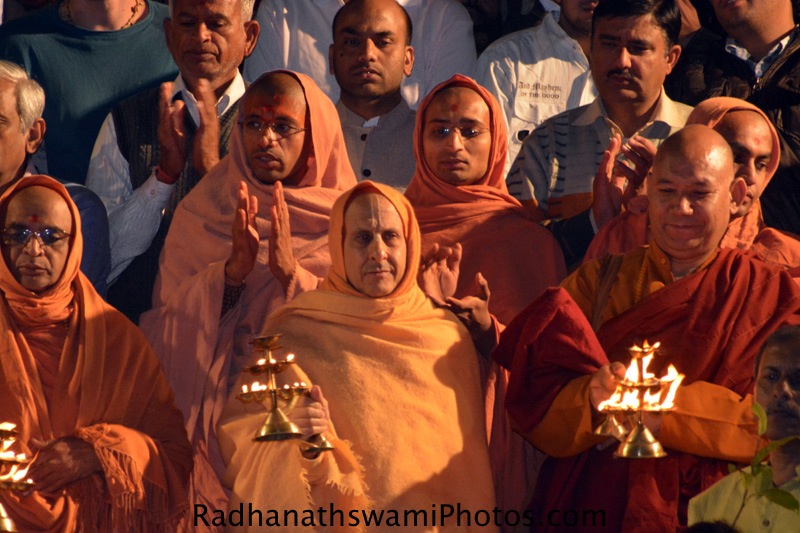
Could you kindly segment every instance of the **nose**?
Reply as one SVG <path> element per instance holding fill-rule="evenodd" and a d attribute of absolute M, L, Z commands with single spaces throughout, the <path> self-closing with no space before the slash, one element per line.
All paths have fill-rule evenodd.
<path fill-rule="evenodd" d="M 370 244 L 369 253 L 369 257 L 371 260 L 380 262 L 386 259 L 388 255 L 388 251 L 386 246 L 382 238 L 377 237 L 372 240 Z"/>
<path fill-rule="evenodd" d="M 40 240 L 38 235 L 33 234 L 23 248 L 23 251 L 27 254 L 31 256 L 37 256 L 43 254 L 44 247 Z"/>
<path fill-rule="evenodd" d="M 374 62 L 376 59 L 376 51 L 377 49 L 372 39 L 367 38 L 363 40 L 363 43 L 359 51 L 359 60 L 369 62 Z"/>
<path fill-rule="evenodd" d="M 692 212 L 692 208 L 691 204 L 690 199 L 685 196 L 680 196 L 677 200 L 673 205 L 673 209 L 677 214 L 684 215 L 690 215 Z"/>
<path fill-rule="evenodd" d="M 273 131 L 272 127 L 266 125 L 264 129 L 261 133 L 260 140 L 260 146 L 270 146 L 277 143 L 279 139 L 278 134 Z"/>
<path fill-rule="evenodd" d="M 756 173 L 755 162 L 753 161 L 749 161 L 739 165 L 737 174 L 744 179 L 748 187 L 749 187 L 755 184 Z"/>
<path fill-rule="evenodd" d="M 775 389 L 774 396 L 777 398 L 791 398 L 794 392 L 788 376 L 784 376 L 778 383 Z"/>
<path fill-rule="evenodd" d="M 449 135 L 445 139 L 445 145 L 454 151 L 458 151 L 462 149 L 464 145 L 463 140 L 461 136 L 461 132 L 456 128 L 452 128 Z"/>
<path fill-rule="evenodd" d="M 619 46 L 617 51 L 614 63 L 614 69 L 629 69 L 631 66 L 631 58 L 630 54 L 625 46 Z"/>
<path fill-rule="evenodd" d="M 196 36 L 200 42 L 204 42 L 210 39 L 211 32 L 208 27 L 205 23 L 200 23 L 196 25 Z"/>

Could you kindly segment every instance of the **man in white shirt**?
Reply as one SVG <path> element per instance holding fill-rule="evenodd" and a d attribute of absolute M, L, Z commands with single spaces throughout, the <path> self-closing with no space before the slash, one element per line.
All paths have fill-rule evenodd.
<path fill-rule="evenodd" d="M 508 134 L 508 155 L 505 168 L 507 174 L 526 136 L 545 120 L 568 109 L 591 103 L 598 95 L 591 77 L 588 59 L 592 16 L 596 0 L 560 0 L 560 10 L 547 12 L 540 24 L 505 36 L 491 44 L 479 57 L 474 74 L 475 80 L 489 90 L 497 99 L 503 109 L 503 116 Z"/>
<path fill-rule="evenodd" d="M 414 66 L 414 49 L 410 46 L 413 30 L 408 14 L 395 0 L 350 0 L 335 16 L 333 26 L 334 41 L 329 50 L 329 61 L 341 91 L 339 101 L 336 106 L 342 125 L 349 160 L 357 180 L 369 179 L 404 190 L 413 176 L 415 165 L 413 142 L 415 115 L 401 96 L 401 83 L 411 73 Z"/>
<path fill-rule="evenodd" d="M 331 29 L 334 16 L 344 4 L 345 0 L 262 0 L 255 18 L 261 26 L 261 34 L 257 47 L 245 63 L 244 78 L 251 82 L 264 72 L 279 69 L 288 69 L 308 75 L 335 103 L 339 98 L 339 87 L 327 63 L 327 51 L 333 39 Z M 425 95 L 439 83 L 448 79 L 455 73 L 469 74 L 473 71 L 476 59 L 471 20 L 465 8 L 455 0 L 399 0 L 399 4 L 405 8 L 411 19 L 414 29 L 412 42 L 418 61 L 412 74 L 403 81 L 402 95 L 413 110 Z"/>
<path fill-rule="evenodd" d="M 680 13 L 675 0 L 599 0 L 593 14 L 590 57 L 592 76 L 599 96 L 589 104 L 565 111 L 546 120 L 526 138 L 507 176 L 508 191 L 526 206 L 537 221 L 546 221 L 562 247 L 568 267 L 581 261 L 597 229 L 619 212 L 619 205 L 609 205 L 618 181 L 629 180 L 632 190 L 639 188 L 659 143 L 684 125 L 692 108 L 669 99 L 663 89 L 664 80 L 677 61 L 681 51 L 678 41 L 680 30 Z M 605 156 L 614 172 L 613 179 L 594 179 Z"/>
<path fill-rule="evenodd" d="M 150 308 L 152 289 L 158 269 L 158 258 L 174 210 L 178 203 L 227 152 L 228 141 L 237 116 L 239 102 L 246 86 L 238 70 L 243 58 L 253 50 L 259 34 L 258 22 L 252 21 L 253 0 L 172 0 L 170 4 L 170 17 L 165 24 L 168 46 L 180 72 L 174 83 L 165 83 L 158 89 L 140 93 L 119 105 L 107 116 L 95 145 L 86 184 L 103 199 L 109 214 L 112 256 L 109 301 L 135 322 L 140 314 Z"/>

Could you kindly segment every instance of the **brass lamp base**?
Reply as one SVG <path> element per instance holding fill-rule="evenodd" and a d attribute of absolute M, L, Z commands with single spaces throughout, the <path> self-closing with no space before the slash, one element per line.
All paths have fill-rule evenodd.
<path fill-rule="evenodd" d="M 640 459 L 653 458 L 661 458 L 667 455 L 659 441 L 654 437 L 647 427 L 645 427 L 640 421 L 630 433 L 627 439 L 620 445 L 615 453 L 615 457 L 626 458 Z"/>
<path fill-rule="evenodd" d="M 254 440 L 259 441 L 278 441 L 299 438 L 302 434 L 297 426 L 289 420 L 281 410 L 276 408 L 270 411 L 269 415 L 260 429 L 257 433 Z"/>
<path fill-rule="evenodd" d="M 595 429 L 594 434 L 604 436 L 610 436 L 623 443 L 630 432 L 630 427 L 626 420 L 621 423 L 614 414 L 609 413 L 603 423 Z"/>
<path fill-rule="evenodd" d="M 13 521 L 8 515 L 1 503 L 0 505 L 0 532 L 5 533 L 17 533 L 18 529 Z"/>
<path fill-rule="evenodd" d="M 313 453 L 317 453 L 326 451 L 330 451 L 334 449 L 334 445 L 322 434 L 316 434 L 312 440 L 308 444 L 307 451 Z"/>

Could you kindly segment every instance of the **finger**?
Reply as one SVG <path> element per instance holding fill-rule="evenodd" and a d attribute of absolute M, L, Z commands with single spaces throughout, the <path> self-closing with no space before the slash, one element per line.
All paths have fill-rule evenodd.
<path fill-rule="evenodd" d="M 171 111 L 170 116 L 172 127 L 176 134 L 181 138 L 185 137 L 183 130 L 185 107 L 185 102 L 178 100 L 171 104 Z"/>
<path fill-rule="evenodd" d="M 651 163 L 654 159 L 657 151 L 657 147 L 651 140 L 636 134 L 628 142 L 631 148 L 635 150 L 637 154 L 645 160 Z"/>
<path fill-rule="evenodd" d="M 161 84 L 159 91 L 159 113 L 160 123 L 165 123 L 170 114 L 170 103 L 173 84 L 170 82 L 166 82 Z"/>
<path fill-rule="evenodd" d="M 253 226 L 254 228 L 257 227 L 256 219 L 258 211 L 258 201 L 257 197 L 253 195 L 249 199 L 248 219 L 249 224 Z"/>
<path fill-rule="evenodd" d="M 462 245 L 458 242 L 454 244 L 453 248 L 453 252 L 451 256 L 454 260 L 455 261 L 460 262 L 462 255 L 463 250 Z"/>
<path fill-rule="evenodd" d="M 488 282 L 480 272 L 476 274 L 476 281 L 479 286 L 478 296 L 481 300 L 488 301 L 490 297 L 491 292 L 490 291 Z"/>
<path fill-rule="evenodd" d="M 609 372 L 616 377 L 623 379 L 625 375 L 626 369 L 625 365 L 620 362 L 612 362 L 609 367 Z"/>
<path fill-rule="evenodd" d="M 475 306 L 475 297 L 471 296 L 468 296 L 462 299 L 457 299 L 453 297 L 448 297 L 446 300 L 447 304 L 451 311 L 458 315 L 460 313 L 471 313 Z"/>

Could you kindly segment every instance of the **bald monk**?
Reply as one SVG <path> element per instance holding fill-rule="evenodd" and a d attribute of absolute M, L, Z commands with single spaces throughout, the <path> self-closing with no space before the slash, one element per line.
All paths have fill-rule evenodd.
<path fill-rule="evenodd" d="M 662 144 L 647 182 L 651 244 L 622 255 L 586 263 L 563 282 L 561 288 L 549 290 L 508 326 L 495 353 L 496 359 L 511 370 L 507 408 L 518 429 L 551 457 L 541 471 L 533 504 L 539 517 L 554 509 L 601 510 L 605 524 L 598 531 L 671 531 L 686 523 L 687 500 L 727 473 L 727 462 L 749 462 L 759 441 L 750 409 L 754 359 L 759 346 L 779 325 L 800 323 L 800 291 L 787 272 L 736 250 L 718 248 L 732 215 L 747 194 L 744 179 L 734 176 L 732 151 L 725 139 L 711 128 L 693 124 L 676 133 Z M 627 348 L 645 340 L 661 342 L 661 356 L 655 359 L 650 370 L 661 377 L 670 363 L 687 376 L 676 397 L 676 410 L 658 418 L 649 416 L 645 422 L 668 451 L 667 458 L 637 461 L 617 460 L 612 455 L 616 447 L 592 432 L 604 418 L 597 410 L 598 404 L 610 397 L 630 360 Z"/>
<path fill-rule="evenodd" d="M 0 501 L 20 531 L 170 531 L 187 508 L 185 488 L 192 467 L 191 449 L 171 392 L 156 358 L 142 333 L 120 313 L 105 303 L 79 269 L 83 244 L 78 209 L 63 186 L 47 176 L 32 175 L 15 182 L 0 199 L 2 258 L 0 262 L 0 352 L 0 420 L 15 424 L 20 433 L 13 452 L 37 455 L 29 471 L 34 487 L 28 495 L 0 490 Z"/>
<path fill-rule="evenodd" d="M 332 269 L 318 290 L 302 293 L 268 319 L 264 332 L 282 334 L 280 359 L 289 351 L 297 355 L 298 367 L 279 375 L 279 386 L 301 380 L 314 385 L 311 398 L 288 415 L 299 425 L 305 439 L 325 432 L 337 448 L 333 452 L 309 453 L 302 441 L 254 442 L 253 437 L 265 419 L 265 407 L 230 399 L 220 422 L 220 445 L 229 466 L 224 480 L 232 489 L 230 511 L 252 502 L 254 507 L 275 510 L 276 526 L 295 531 L 303 529 L 283 512 L 292 509 L 302 519 L 319 508 L 340 510 L 339 518 L 329 513 L 327 522 L 315 522 L 317 527 L 365 529 L 365 512 L 381 513 L 382 522 L 371 524 L 378 531 L 395 524 L 403 530 L 435 529 L 492 531 L 498 524 L 484 513 L 477 519 L 488 527 L 476 527 L 476 512 L 495 508 L 477 355 L 468 332 L 452 312 L 435 307 L 416 284 L 420 260 L 420 233 L 410 204 L 394 188 L 366 181 L 342 196 L 334 206 L 329 234 Z M 459 523 L 455 516 L 446 517 L 448 506 L 464 510 Z M 254 378 L 241 375 L 235 390 Z"/>
<path fill-rule="evenodd" d="M 704 124 L 712 127 L 724 137 L 733 150 L 736 175 L 743 178 L 747 186 L 747 194 L 732 217 L 725 235 L 719 245 L 723 247 L 751 250 L 761 259 L 790 270 L 795 277 L 800 266 L 800 240 L 797 236 L 767 227 L 764 223 L 760 201 L 760 196 L 776 172 L 780 159 L 780 149 L 777 131 L 762 111 L 754 105 L 740 99 L 728 97 L 714 97 L 701 102 L 690 114 L 687 124 Z M 608 223 L 597 233 L 588 250 L 584 263 L 608 253 L 623 253 L 648 243 L 650 234 L 646 211 L 646 201 L 641 209 L 623 212 Z"/>
<path fill-rule="evenodd" d="M 250 86 L 243 97 L 237 124 L 233 131 L 228 155 L 187 195 L 176 210 L 160 260 L 160 268 L 153 295 L 154 309 L 143 315 L 140 324 L 162 362 L 196 451 L 190 498 L 210 509 L 225 509 L 228 498 L 218 479 L 225 470 L 217 445 L 216 426 L 233 381 L 251 354 L 250 340 L 262 331 L 264 320 L 273 310 L 303 291 L 316 288 L 331 262 L 326 243 L 330 212 L 336 198 L 355 183 L 334 105 L 307 76 L 286 71 L 267 73 Z"/>

